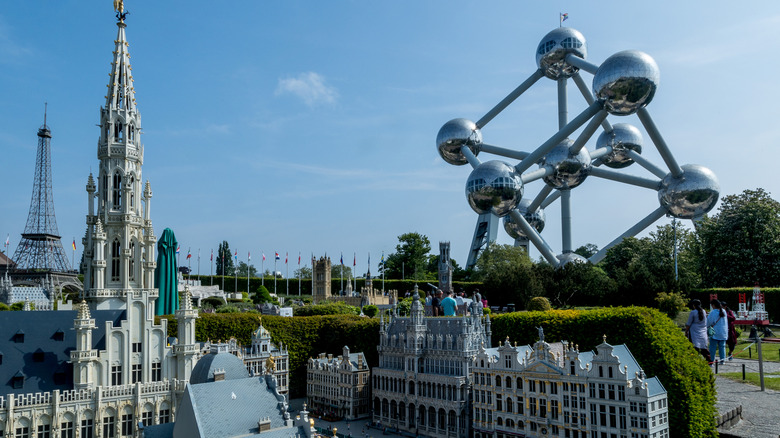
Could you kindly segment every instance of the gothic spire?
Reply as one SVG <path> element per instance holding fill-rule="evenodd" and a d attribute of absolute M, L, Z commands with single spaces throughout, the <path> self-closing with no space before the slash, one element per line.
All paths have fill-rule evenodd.
<path fill-rule="evenodd" d="M 108 92 L 106 96 L 106 109 L 113 110 L 126 109 L 129 111 L 136 111 L 136 104 L 133 84 L 132 69 L 130 62 L 130 55 L 128 49 L 129 45 L 126 39 L 125 31 L 126 25 L 123 18 L 117 23 L 118 33 L 115 43 L 114 57 L 111 64 L 110 79 L 108 86 Z"/>

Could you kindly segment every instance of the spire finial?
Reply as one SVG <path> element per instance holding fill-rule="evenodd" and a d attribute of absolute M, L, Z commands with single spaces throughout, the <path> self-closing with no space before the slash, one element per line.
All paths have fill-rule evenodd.
<path fill-rule="evenodd" d="M 124 22 L 125 18 L 128 13 L 124 11 L 124 9 L 123 0 L 113 0 L 114 9 L 117 13 L 116 16 L 119 21 L 120 22 Z"/>

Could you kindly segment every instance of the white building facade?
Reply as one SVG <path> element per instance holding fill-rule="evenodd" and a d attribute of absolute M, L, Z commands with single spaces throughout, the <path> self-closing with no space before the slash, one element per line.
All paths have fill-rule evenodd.
<path fill-rule="evenodd" d="M 341 356 L 322 353 L 316 358 L 310 358 L 307 363 L 307 401 L 309 408 L 312 412 L 352 420 L 368 417 L 370 410 L 370 371 L 367 361 L 362 353 L 350 353 L 349 347 L 345 346 Z"/>

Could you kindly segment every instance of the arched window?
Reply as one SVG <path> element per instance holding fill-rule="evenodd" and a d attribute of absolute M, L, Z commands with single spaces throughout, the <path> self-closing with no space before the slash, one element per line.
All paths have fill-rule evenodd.
<path fill-rule="evenodd" d="M 114 134 L 116 142 L 122 142 L 124 139 L 124 131 L 123 126 L 121 122 L 117 122 L 114 126 L 115 130 Z"/>
<path fill-rule="evenodd" d="M 501 378 L 500 376 L 496 376 L 495 382 L 495 386 L 497 387 L 501 387 Z"/>
<path fill-rule="evenodd" d="M 507 396 L 506 401 L 506 411 L 510 413 L 514 412 L 513 411 L 513 402 L 511 398 Z"/>
<path fill-rule="evenodd" d="M 111 281 L 120 281 L 120 243 L 118 239 L 116 239 L 112 242 L 111 251 Z"/>
<path fill-rule="evenodd" d="M 120 208 L 121 206 L 122 179 L 121 175 L 118 172 L 114 174 L 113 181 L 113 195 L 112 199 L 114 208 Z"/>
<path fill-rule="evenodd" d="M 134 281 L 135 279 L 135 242 L 130 242 L 130 246 L 129 273 L 129 280 Z"/>
<path fill-rule="evenodd" d="M 510 377 L 508 375 L 505 380 L 505 384 L 506 388 L 511 388 L 512 386 L 512 381 Z"/>

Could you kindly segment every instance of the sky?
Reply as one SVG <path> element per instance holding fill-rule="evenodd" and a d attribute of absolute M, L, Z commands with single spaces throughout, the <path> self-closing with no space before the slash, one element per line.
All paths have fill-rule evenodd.
<path fill-rule="evenodd" d="M 412 231 L 427 235 L 436 254 L 439 241 L 451 241 L 451 256 L 462 266 L 466 261 L 477 216 L 468 205 L 463 191 L 471 167 L 449 165 L 438 156 L 435 143 L 439 127 L 452 118 L 479 119 L 536 70 L 535 51 L 543 36 L 559 25 L 559 13 L 569 13 L 565 24 L 584 33 L 590 62 L 598 65 L 616 51 L 638 49 L 655 58 L 661 73 L 660 88 L 647 108 L 679 164 L 705 165 L 718 175 L 722 196 L 762 187 L 778 200 L 777 154 L 780 57 L 773 54 L 780 45 L 780 6 L 774 1 L 757 1 L 746 7 L 727 1 L 696 2 L 470 1 L 234 1 L 126 0 L 127 32 L 145 148 L 143 175 L 154 191 L 150 212 L 158 238 L 166 227 L 173 229 L 184 254 L 190 249 L 192 271 L 210 274 L 209 254 L 225 239 L 245 262 L 250 251 L 256 268 L 274 269 L 273 253 L 282 254 L 276 269 L 293 275 L 299 252 L 305 265 L 311 256 L 329 256 L 365 272 L 369 252 L 374 273 L 382 253 L 394 253 L 398 235 Z M 117 30 L 111 0 L 44 0 L 6 3 L 0 11 L 0 175 L 1 199 L 0 236 L 10 236 L 11 255 L 22 237 L 30 204 L 39 125 L 43 122 L 44 102 L 48 102 L 48 124 L 52 132 L 53 193 L 58 226 L 68 257 L 80 258 L 87 210 L 86 181 L 97 168 L 98 127 Z M 591 177 L 572 192 L 573 247 L 591 243 L 601 248 L 659 206 L 656 192 Z M 544 77 L 481 130 L 485 143 L 530 152 L 557 131 L 556 83 Z M 561 251 L 560 203 L 547 207 L 547 225 L 542 235 L 556 253 Z M 571 82 L 568 101 L 570 119 L 587 106 Z M 643 156 L 662 168 L 663 162 L 646 134 Z M 645 133 L 636 116 L 608 117 L 612 123 L 631 123 Z M 540 180 L 526 185 L 525 196 L 535 196 L 544 184 Z M 645 176 L 649 173 L 635 165 L 625 172 Z M 513 243 L 501 228 L 498 243 Z M 671 221 L 665 217 L 642 234 Z M 503 158 L 480 153 L 482 161 Z M 582 73 L 589 86 L 593 76 Z M 595 135 L 586 147 L 595 148 Z"/>

